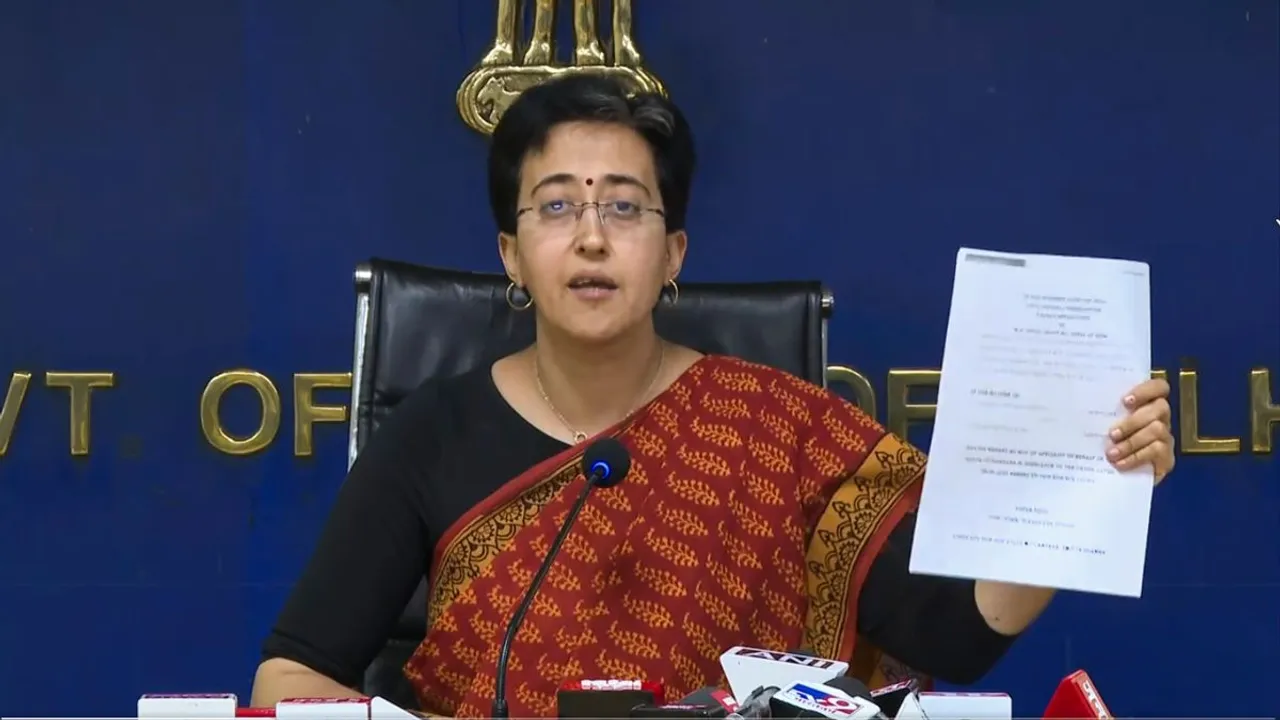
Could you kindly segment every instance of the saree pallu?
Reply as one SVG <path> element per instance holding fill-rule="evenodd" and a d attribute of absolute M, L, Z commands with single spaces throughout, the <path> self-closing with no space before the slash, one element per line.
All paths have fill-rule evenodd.
<path fill-rule="evenodd" d="M 856 598 L 871 563 L 892 528 L 917 502 L 925 457 L 891 435 L 858 408 L 827 391 L 782 372 L 729 357 L 703 357 L 651 403 L 609 431 L 633 453 L 630 473 L 619 485 L 593 493 L 562 548 L 513 645 L 507 687 L 511 717 L 555 716 L 555 692 L 564 680 L 615 678 L 663 681 L 672 699 L 723 680 L 719 655 L 735 644 L 779 650 L 804 648 L 821 657 L 852 659 L 851 672 L 872 683 L 879 653 L 856 639 Z M 507 624 L 584 482 L 579 464 L 585 444 L 569 449 L 512 480 L 457 521 L 436 544 L 429 578 L 428 633 L 404 669 L 426 711 L 457 717 L 485 717 L 492 701 L 497 653 Z"/>

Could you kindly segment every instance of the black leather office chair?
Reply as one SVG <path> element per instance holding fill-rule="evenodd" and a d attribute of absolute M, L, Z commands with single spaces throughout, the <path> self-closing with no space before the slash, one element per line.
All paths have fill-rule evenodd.
<path fill-rule="evenodd" d="M 348 460 L 350 464 L 373 431 L 399 401 L 428 378 L 454 376 L 531 344 L 534 337 L 533 313 L 512 311 L 504 298 L 508 280 L 504 275 L 473 273 L 374 259 L 356 269 L 357 313 Z M 818 281 L 735 284 L 681 284 L 678 303 L 661 302 L 654 321 L 663 337 L 707 353 L 728 354 L 775 367 L 824 386 L 827 361 L 827 322 L 833 308 L 833 296 Z M 387 645 L 366 671 L 363 690 L 409 708 L 417 708 L 416 698 L 401 669 L 425 634 L 426 582 L 419 586 Z"/>

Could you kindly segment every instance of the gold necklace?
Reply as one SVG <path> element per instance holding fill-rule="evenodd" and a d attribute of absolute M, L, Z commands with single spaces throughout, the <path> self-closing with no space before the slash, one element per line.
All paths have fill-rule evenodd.
<path fill-rule="evenodd" d="M 573 444 L 580 444 L 588 438 L 588 434 L 573 427 L 559 410 L 546 392 L 541 381 L 540 366 L 537 352 L 535 347 L 534 354 L 534 370 L 536 386 L 548 408 L 553 412 L 564 427 L 572 433 Z M 657 380 L 664 365 L 666 343 L 660 339 L 660 352 L 659 359 L 648 384 L 638 398 L 634 407 L 624 417 L 628 416 L 638 409 L 642 400 L 649 394 Z"/>

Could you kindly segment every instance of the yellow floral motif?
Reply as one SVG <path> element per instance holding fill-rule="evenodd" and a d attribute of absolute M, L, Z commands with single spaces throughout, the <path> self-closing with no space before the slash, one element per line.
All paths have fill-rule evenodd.
<path fill-rule="evenodd" d="M 682 627 L 694 648 L 706 658 L 718 660 L 719 656 L 723 649 L 719 647 L 715 637 L 703 626 L 695 622 L 686 614 L 682 623 Z"/>
<path fill-rule="evenodd" d="M 710 507 L 718 506 L 720 501 L 713 488 L 707 483 L 701 480 L 688 478 L 678 478 L 673 476 L 668 481 L 668 485 L 673 492 L 682 499 L 693 503 Z"/>
<path fill-rule="evenodd" d="M 784 377 L 792 389 L 814 397 L 822 397 L 826 396 L 828 392 L 822 388 L 801 378 L 791 375 L 785 375 Z"/>
<path fill-rule="evenodd" d="M 690 511 L 679 508 L 673 508 L 659 501 L 656 511 L 663 523 L 684 535 L 697 536 L 706 536 L 710 532 L 703 521 Z"/>
<path fill-rule="evenodd" d="M 805 572 L 804 568 L 800 563 L 783 556 L 781 549 L 775 549 L 771 559 L 774 567 L 779 571 L 779 575 L 792 584 L 798 586 L 803 587 Z"/>
<path fill-rule="evenodd" d="M 636 453 L 653 458 L 663 458 L 667 452 L 666 442 L 659 436 L 647 430 L 637 429 L 632 436 L 633 445 Z M 628 482 L 633 482 L 634 478 L 629 475 Z M 637 465 L 633 463 L 633 471 Z"/>
<path fill-rule="evenodd" d="M 530 623 L 526 623 L 521 626 L 516 635 L 517 641 L 523 643 L 538 644 L 542 642 L 542 636 L 538 629 L 536 624 Z"/>
<path fill-rule="evenodd" d="M 760 618 L 758 613 L 753 613 L 748 622 L 748 626 L 752 634 L 757 640 L 757 644 L 766 648 L 786 648 L 791 646 L 777 629 Z"/>
<path fill-rule="evenodd" d="M 646 544 L 660 556 L 679 567 L 696 567 L 698 562 L 696 553 L 687 545 L 671 538 L 661 537 L 651 529 L 646 532 L 645 539 Z"/>
<path fill-rule="evenodd" d="M 772 444 L 767 444 L 754 440 L 748 442 L 748 446 L 754 458 L 762 464 L 769 471 L 781 474 L 788 474 L 793 472 L 793 467 L 790 456 L 780 448 Z"/>
<path fill-rule="evenodd" d="M 718 477 L 728 477 L 733 474 L 731 466 L 721 456 L 707 451 L 690 450 L 687 445 L 682 445 L 677 451 L 677 457 L 691 469 L 695 471 Z"/>
<path fill-rule="evenodd" d="M 750 495 L 759 502 L 770 505 L 784 506 L 786 503 L 781 492 L 776 484 L 770 480 L 748 470 L 743 473 L 743 480 Z"/>
<path fill-rule="evenodd" d="M 603 505 L 608 508 L 629 515 L 633 513 L 632 505 L 625 494 L 621 492 L 615 492 L 604 491 L 597 492 L 596 496 Z"/>
<path fill-rule="evenodd" d="M 596 551 L 588 541 L 580 535 L 572 532 L 566 539 L 561 551 L 567 556 L 580 562 L 593 564 L 598 561 L 598 555 Z"/>
<path fill-rule="evenodd" d="M 741 419 L 751 417 L 751 409 L 747 402 L 741 398 L 713 398 L 706 398 L 705 406 L 711 413 L 727 419 Z"/>
<path fill-rule="evenodd" d="M 811 414 L 802 399 L 798 397 L 776 379 L 770 382 L 770 391 L 786 408 L 800 425 L 805 426 L 811 424 Z"/>
<path fill-rule="evenodd" d="M 649 485 L 650 480 L 642 465 L 633 463 L 630 471 L 627 476 L 627 484 L 632 487 L 645 487 Z"/>
<path fill-rule="evenodd" d="M 522 565 L 512 563 L 507 565 L 505 569 L 508 575 L 517 586 L 522 586 L 527 587 L 531 582 L 534 573 Z"/>
<path fill-rule="evenodd" d="M 836 477 L 845 473 L 846 469 L 839 457 L 835 453 L 820 446 L 816 440 L 812 438 L 805 445 L 804 450 L 807 459 L 816 470 L 816 474 L 823 478 Z"/>
<path fill-rule="evenodd" d="M 622 585 L 623 581 L 616 568 L 598 570 L 592 581 L 593 589 L 598 593 L 602 593 L 612 587 L 616 587 Z"/>
<path fill-rule="evenodd" d="M 743 567 L 755 570 L 763 569 L 763 565 L 756 555 L 754 549 L 728 531 L 724 523 L 720 523 L 717 528 L 718 535 L 722 540 L 732 560 Z"/>
<path fill-rule="evenodd" d="M 690 387 L 684 384 L 680 384 L 671 386 L 672 395 L 676 404 L 684 411 L 691 409 L 692 405 L 691 401 L 692 393 Z"/>
<path fill-rule="evenodd" d="M 763 597 L 769 610 L 779 617 L 784 626 L 799 626 L 802 619 L 799 608 L 792 601 L 782 594 L 766 587 L 759 592 Z"/>
<path fill-rule="evenodd" d="M 577 522 L 575 529 L 584 528 L 595 534 L 605 536 L 611 536 L 615 534 L 615 529 L 613 525 L 601 510 L 592 505 L 588 504 L 582 510 Z"/>
<path fill-rule="evenodd" d="M 639 625 L 656 629 L 664 629 L 674 626 L 674 619 L 669 611 L 661 605 L 652 601 L 636 598 L 629 591 L 623 595 L 623 608 L 636 619 Z"/>
<path fill-rule="evenodd" d="M 679 434 L 679 427 L 678 414 L 671 408 L 662 402 L 658 402 L 651 406 L 649 413 L 660 426 L 662 430 L 674 436 Z"/>
<path fill-rule="evenodd" d="M 516 689 L 515 693 L 518 700 L 532 709 L 541 716 L 550 716 L 554 714 L 556 705 L 556 700 L 555 696 L 542 692 L 535 691 L 529 687 L 528 683 L 521 683 Z"/>
<path fill-rule="evenodd" d="M 729 596 L 737 600 L 748 601 L 752 596 L 747 584 L 739 575 L 733 572 L 726 566 L 714 560 L 707 560 L 706 566 L 710 574 L 724 589 Z"/>
<path fill-rule="evenodd" d="M 661 656 L 658 645 L 647 633 L 625 630 L 621 629 L 618 622 L 614 621 L 610 626 L 607 634 L 623 651 L 641 658 L 655 659 Z"/>
<path fill-rule="evenodd" d="M 690 688 L 699 686 L 702 681 L 702 674 L 696 662 L 679 652 L 676 648 L 672 648 L 670 652 L 672 663 L 685 686 Z"/>
<path fill-rule="evenodd" d="M 695 597 L 709 618 L 723 629 L 733 633 L 742 631 L 735 614 L 727 603 L 714 595 L 704 590 L 703 584 L 699 583 L 695 588 Z"/>
<path fill-rule="evenodd" d="M 687 592 L 680 580 L 674 574 L 662 569 L 650 567 L 637 562 L 634 568 L 635 575 L 657 593 L 670 597 L 683 597 Z"/>
<path fill-rule="evenodd" d="M 691 427 L 695 435 L 702 440 L 726 448 L 735 448 L 741 446 L 743 442 L 740 433 L 730 426 L 722 424 L 704 422 L 695 417 L 691 422 Z"/>
<path fill-rule="evenodd" d="M 481 660 L 479 651 L 472 647 L 468 646 L 461 641 L 457 641 L 451 645 L 450 649 L 453 654 L 460 659 L 469 664 L 477 663 Z"/>
<path fill-rule="evenodd" d="M 731 372 L 723 370 L 715 370 L 712 374 L 713 379 L 724 388 L 734 392 L 758 393 L 764 391 L 756 375 L 746 372 Z"/>
<path fill-rule="evenodd" d="M 578 577 L 562 567 L 553 565 L 546 579 L 547 584 L 557 590 L 564 592 L 574 592 L 582 589 L 582 584 Z"/>
<path fill-rule="evenodd" d="M 548 617 L 561 617 L 563 613 L 557 603 L 543 595 L 539 594 L 534 599 L 531 606 L 531 612 L 537 615 Z"/>
<path fill-rule="evenodd" d="M 597 638 L 589 629 L 585 629 L 580 633 L 574 634 L 561 627 L 557 632 L 555 638 L 558 645 L 569 652 L 583 646 L 593 645 L 597 643 Z"/>
<path fill-rule="evenodd" d="M 823 415 L 822 422 L 832 439 L 847 451 L 862 455 L 866 453 L 868 449 L 867 443 L 862 437 L 859 430 L 847 425 L 835 411 L 827 410 Z M 855 406 L 850 404 L 848 408 L 856 421 L 866 417 L 865 413 Z"/>
<path fill-rule="evenodd" d="M 569 662 L 561 663 L 549 661 L 544 653 L 536 663 L 536 668 L 541 676 L 547 678 L 567 678 L 582 677 L 583 669 L 580 662 L 575 658 L 570 658 Z"/>
<path fill-rule="evenodd" d="M 797 441 L 797 433 L 792 423 L 784 418 L 767 410 L 762 410 L 758 419 L 760 425 L 774 434 L 779 443 L 785 446 L 794 446 Z"/>
<path fill-rule="evenodd" d="M 605 677 L 634 679 L 643 678 L 645 673 L 644 668 L 634 663 L 624 661 L 618 658 L 612 657 L 602 649 L 596 659 L 596 665 Z"/>
<path fill-rule="evenodd" d="M 737 497 L 736 491 L 730 490 L 728 503 L 738 522 L 740 528 L 751 535 L 759 537 L 773 537 L 773 532 L 769 522 L 760 514 L 749 507 Z"/>
<path fill-rule="evenodd" d="M 513 610 L 518 599 L 514 596 L 503 593 L 497 588 L 492 588 L 488 594 L 488 604 L 503 615 Z"/>
<path fill-rule="evenodd" d="M 574 606 L 574 619 L 579 623 L 585 625 L 592 619 L 598 617 L 602 617 L 608 614 L 608 609 L 602 601 L 598 601 L 590 605 L 580 602 Z"/>
<path fill-rule="evenodd" d="M 448 687 L 456 691 L 467 688 L 470 684 L 470 679 L 456 672 L 447 672 L 441 677 Z"/>
<path fill-rule="evenodd" d="M 796 545 L 801 545 L 804 541 L 806 533 L 806 529 L 796 522 L 791 516 L 786 516 L 783 522 L 783 529 L 788 539 Z"/>

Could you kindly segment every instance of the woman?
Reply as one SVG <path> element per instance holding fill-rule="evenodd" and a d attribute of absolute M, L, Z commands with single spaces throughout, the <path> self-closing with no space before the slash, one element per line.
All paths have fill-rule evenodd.
<path fill-rule="evenodd" d="M 821 656 L 853 659 L 853 671 L 873 684 L 882 681 L 885 655 L 947 681 L 966 683 L 979 679 L 1049 602 L 1050 590 L 909 575 L 907 565 L 925 457 L 835 395 L 776 370 L 671 344 L 655 334 L 651 313 L 665 290 L 674 303 L 687 242 L 684 226 L 695 156 L 690 131 L 678 109 L 658 96 L 627 97 L 613 81 L 572 75 L 529 90 L 505 113 L 494 134 L 489 163 L 490 195 L 512 306 L 537 314 L 536 344 L 457 378 L 428 382 L 404 402 L 371 440 L 344 485 L 314 555 L 270 636 L 255 683 L 254 705 L 271 704 L 286 696 L 355 696 L 361 673 L 381 646 L 425 571 L 429 577 L 428 634 L 405 669 L 426 711 L 455 716 L 482 716 L 491 705 L 496 653 L 505 625 L 583 481 L 577 465 L 582 450 L 595 436 L 616 435 L 633 453 L 633 466 L 625 482 L 591 497 L 514 645 L 508 684 L 512 717 L 554 715 L 554 691 L 564 679 L 627 677 L 664 680 L 672 698 L 722 678 L 717 656 L 731 645 L 807 649 Z M 1125 399 L 1132 414 L 1116 428 L 1112 460 L 1122 470 L 1153 462 L 1159 479 L 1173 467 L 1165 382 L 1152 380 Z"/>

